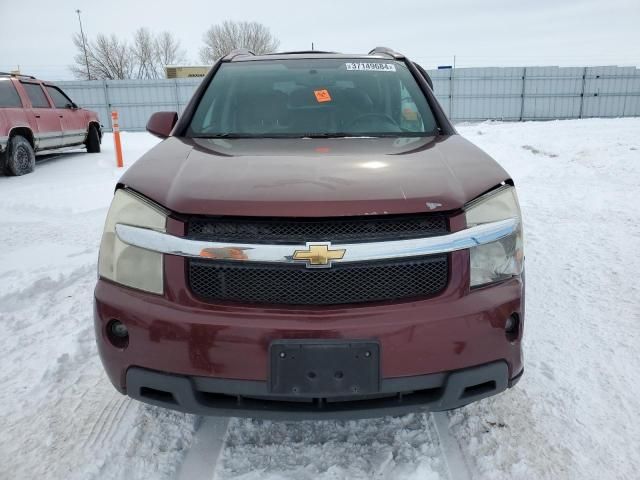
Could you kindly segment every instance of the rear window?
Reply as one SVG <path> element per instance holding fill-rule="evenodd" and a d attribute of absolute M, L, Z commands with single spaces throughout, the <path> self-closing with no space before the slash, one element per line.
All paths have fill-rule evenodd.
<path fill-rule="evenodd" d="M 199 104 L 189 127 L 188 135 L 196 137 L 235 137 L 378 136 L 423 136 L 436 134 L 437 126 L 433 114 L 424 95 L 407 67 L 402 62 L 368 59 L 291 59 L 287 60 L 262 60 L 222 64 L 212 80 Z"/>
<path fill-rule="evenodd" d="M 50 106 L 48 101 L 42 89 L 39 84 L 21 82 L 32 104 L 32 108 L 49 108 Z"/>
<path fill-rule="evenodd" d="M 0 108 L 22 108 L 22 103 L 13 83 L 10 79 L 0 79 Z"/>

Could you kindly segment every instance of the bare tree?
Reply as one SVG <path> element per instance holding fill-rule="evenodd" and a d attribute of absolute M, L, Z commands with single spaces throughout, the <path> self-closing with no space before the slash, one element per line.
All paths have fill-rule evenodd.
<path fill-rule="evenodd" d="M 85 62 L 83 50 L 83 40 L 80 34 L 76 34 L 73 38 L 74 43 L 79 52 L 74 58 L 75 65 L 70 67 L 76 78 L 84 79 L 88 79 L 86 62 L 92 79 L 125 79 L 132 78 L 134 63 L 132 51 L 126 41 L 119 41 L 115 35 L 108 36 L 100 34 L 96 37 L 95 41 L 87 42 L 87 57 Z"/>
<path fill-rule="evenodd" d="M 203 63 L 211 64 L 234 49 L 242 48 L 246 48 L 257 54 L 262 54 L 274 52 L 279 47 L 279 41 L 273 36 L 268 28 L 262 24 L 255 22 L 241 22 L 225 21 L 221 24 L 212 26 L 204 35 L 203 40 L 206 45 L 200 49 L 200 58 Z"/>
<path fill-rule="evenodd" d="M 126 41 L 119 41 L 117 37 L 113 34 L 109 37 L 105 35 L 99 34 L 96 38 L 92 45 L 93 56 L 99 69 L 102 69 L 106 78 L 119 79 L 126 79 L 132 77 L 134 65 L 134 59 L 130 48 Z"/>
<path fill-rule="evenodd" d="M 180 41 L 175 38 L 173 34 L 167 31 L 159 33 L 156 37 L 155 42 L 156 61 L 162 70 L 166 65 L 176 65 L 186 62 L 186 53 L 181 47 Z"/>
<path fill-rule="evenodd" d="M 77 52 L 74 58 L 74 64 L 70 68 L 75 77 L 79 79 L 128 79 L 132 78 L 147 79 L 161 78 L 164 73 L 164 67 L 169 64 L 177 64 L 185 61 L 186 55 L 180 46 L 180 42 L 169 32 L 165 32 L 155 35 L 146 28 L 140 28 L 135 32 L 132 45 L 120 40 L 114 35 L 108 36 L 102 34 L 98 35 L 94 41 L 87 41 L 85 37 L 87 54 L 85 59 L 82 36 L 78 34 L 74 35 L 73 40 Z"/>
<path fill-rule="evenodd" d="M 139 28 L 134 35 L 134 41 L 131 48 L 133 58 L 135 62 L 135 77 L 139 79 L 152 79 L 159 78 L 161 73 L 157 67 L 156 58 L 157 58 L 156 51 L 155 41 L 151 32 L 146 28 Z"/>
<path fill-rule="evenodd" d="M 164 74 L 164 66 L 177 64 L 185 61 L 185 53 L 180 47 L 180 43 L 171 33 L 166 31 L 154 36 L 147 28 L 139 28 L 134 35 L 134 42 L 132 47 L 133 55 L 136 65 L 136 73 L 135 77 L 141 79 L 148 79 L 161 78 Z"/>

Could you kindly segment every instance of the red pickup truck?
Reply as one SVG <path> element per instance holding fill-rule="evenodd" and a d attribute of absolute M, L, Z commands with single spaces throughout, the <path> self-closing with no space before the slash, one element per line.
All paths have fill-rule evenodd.
<path fill-rule="evenodd" d="M 80 108 L 59 88 L 49 83 L 38 80 L 31 76 L 20 75 L 0 72 L 0 171 L 8 175 L 23 175 L 34 171 L 36 154 L 44 151 L 85 145 L 89 153 L 99 153 L 102 133 L 98 115 L 94 112 Z"/>

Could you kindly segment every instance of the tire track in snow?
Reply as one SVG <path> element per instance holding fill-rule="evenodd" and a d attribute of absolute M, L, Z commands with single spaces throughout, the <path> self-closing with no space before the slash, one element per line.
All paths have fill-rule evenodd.
<path fill-rule="evenodd" d="M 121 408 L 128 399 L 125 397 L 115 397 L 104 406 L 100 415 L 94 424 L 87 440 L 87 444 L 92 448 L 104 445 L 104 441 L 111 430 Z"/>
<path fill-rule="evenodd" d="M 472 477 L 467 463 L 457 441 L 450 433 L 448 416 L 446 412 L 432 412 L 430 416 L 438 436 L 441 452 L 451 480 L 471 480 Z"/>
<path fill-rule="evenodd" d="M 129 399 L 125 397 L 125 402 L 123 402 L 124 406 L 124 409 L 120 415 L 119 411 L 117 415 L 119 418 L 118 427 L 124 423 L 126 424 L 125 420 L 129 414 L 130 408 L 133 402 Z M 112 443 L 116 434 L 118 433 L 119 429 L 112 427 L 110 431 L 107 439 L 107 443 Z"/>
<path fill-rule="evenodd" d="M 113 415 L 109 418 L 108 423 L 108 428 L 104 432 L 100 438 L 100 446 L 102 446 L 106 443 L 112 438 L 114 433 L 118 431 L 118 427 L 123 423 L 124 415 L 127 405 L 131 403 L 131 399 L 123 396 L 119 403 L 118 407 L 114 411 Z"/>
<path fill-rule="evenodd" d="M 215 479 L 219 459 L 225 444 L 228 430 L 229 418 L 225 417 L 204 417 L 200 426 L 196 432 L 191 447 L 188 451 L 180 468 L 178 474 L 178 480 L 208 479 Z"/>
<path fill-rule="evenodd" d="M 229 435 L 229 418 L 209 417 L 203 417 L 202 422 L 196 433 L 191 447 L 178 470 L 177 480 L 191 480 L 195 478 L 205 478 L 215 480 L 234 477 L 224 477 L 222 459 Z M 466 459 L 457 441 L 450 432 L 448 416 L 446 412 L 433 412 L 428 414 L 428 422 L 438 435 L 433 439 L 433 446 L 439 453 L 445 468 L 443 473 L 451 480 L 471 480 L 472 476 Z M 382 480 L 393 478 L 393 469 L 396 463 L 393 453 L 390 449 L 371 473 L 373 479 Z M 255 464 L 253 470 L 264 470 L 264 465 Z M 277 478 L 290 478 L 283 472 L 278 472 Z M 291 473 L 291 479 L 295 478 L 295 474 Z"/>

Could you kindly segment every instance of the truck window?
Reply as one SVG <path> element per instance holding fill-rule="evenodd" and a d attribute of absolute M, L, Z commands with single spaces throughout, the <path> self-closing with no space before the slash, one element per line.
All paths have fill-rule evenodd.
<path fill-rule="evenodd" d="M 32 104 L 32 108 L 50 108 L 50 105 L 42 89 L 39 84 L 29 83 L 25 82 L 21 82 Z"/>
<path fill-rule="evenodd" d="M 48 85 L 44 85 L 49 95 L 53 101 L 56 108 L 67 108 L 73 103 L 59 88 Z"/>
<path fill-rule="evenodd" d="M 10 79 L 6 78 L 7 79 L 0 79 L 0 108 L 22 108 L 22 103 L 13 83 Z"/>

